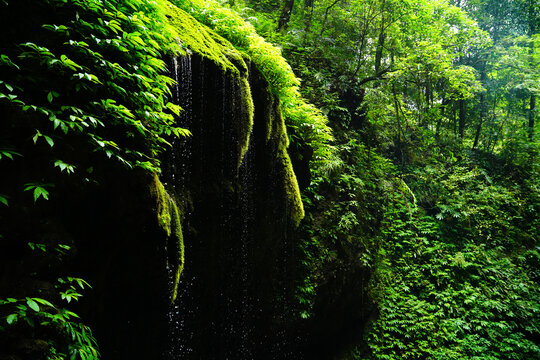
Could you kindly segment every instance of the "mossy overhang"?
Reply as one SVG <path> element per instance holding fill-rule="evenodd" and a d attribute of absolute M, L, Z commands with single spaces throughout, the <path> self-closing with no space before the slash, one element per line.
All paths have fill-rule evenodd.
<path fill-rule="evenodd" d="M 200 55 L 212 61 L 225 72 L 239 77 L 246 78 L 248 73 L 248 67 L 245 62 L 249 59 L 248 55 L 237 50 L 229 41 L 222 37 L 206 26 L 197 21 L 194 17 L 169 2 L 166 8 L 166 15 L 170 24 L 174 27 L 177 37 L 183 48 Z"/>

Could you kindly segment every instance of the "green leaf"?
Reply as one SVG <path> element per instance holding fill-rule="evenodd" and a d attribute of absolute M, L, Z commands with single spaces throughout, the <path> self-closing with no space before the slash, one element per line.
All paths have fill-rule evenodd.
<path fill-rule="evenodd" d="M 48 199 L 49 192 L 43 187 L 48 186 L 53 186 L 55 185 L 51 184 L 31 183 L 26 183 L 25 186 L 24 191 L 28 191 L 33 190 L 34 203 L 35 202 L 36 202 L 39 197 L 43 197 L 45 200 L 49 200 Z"/>
<path fill-rule="evenodd" d="M 17 321 L 18 315 L 16 314 L 11 314 L 9 315 L 8 315 L 6 319 L 7 323 L 11 325 L 12 324 Z"/>
<path fill-rule="evenodd" d="M 33 300 L 29 298 L 27 298 L 27 305 L 32 309 L 37 312 L 39 312 L 40 309 L 38 304 Z"/>
<path fill-rule="evenodd" d="M 8 201 L 6 195 L 0 194 L 0 203 L 4 204 L 5 206 L 9 206 Z"/>
<path fill-rule="evenodd" d="M 40 136 L 41 136 L 40 132 L 38 130 L 37 132 L 32 139 L 33 139 L 34 144 L 36 144 L 39 137 Z"/>
<path fill-rule="evenodd" d="M 36 187 L 34 190 L 34 201 L 36 202 L 37 200 L 40 196 L 44 198 L 46 200 L 48 200 L 48 195 L 49 195 L 48 191 L 43 188 L 39 187 Z"/>
<path fill-rule="evenodd" d="M 54 141 L 48 136 L 44 135 L 45 140 L 46 140 L 50 147 L 53 147 L 54 145 Z"/>
<path fill-rule="evenodd" d="M 38 298 L 31 298 L 35 301 L 43 305 L 51 307 L 55 308 L 54 307 L 54 305 L 48 301 L 44 299 Z"/>
<path fill-rule="evenodd" d="M 14 159 L 14 155 L 17 156 L 22 156 L 23 155 L 15 151 L 8 149 L 0 149 L 0 159 L 4 156 L 12 160 Z"/>

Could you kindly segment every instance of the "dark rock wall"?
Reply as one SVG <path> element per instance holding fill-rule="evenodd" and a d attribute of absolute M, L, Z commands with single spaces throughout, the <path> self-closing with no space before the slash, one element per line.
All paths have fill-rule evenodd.
<path fill-rule="evenodd" d="M 186 260 L 171 337 L 171 359 L 262 359 L 283 358 L 291 340 L 283 329 L 288 319 L 288 302 L 293 298 L 292 275 L 293 244 L 288 241 L 288 232 L 294 227 L 287 192 L 290 170 L 282 158 L 286 136 L 277 101 L 270 93 L 266 83 L 256 69 L 250 69 L 249 81 L 254 105 L 253 124 L 248 147 L 239 165 L 238 127 L 249 118 L 246 107 L 246 91 L 238 77 L 224 73 L 213 63 L 198 56 L 179 60 L 179 79 L 185 83 L 179 101 L 185 112 L 180 121 L 180 125 L 189 128 L 193 134 L 192 138 L 180 141 L 166 159 L 164 182 L 182 204 Z"/>
<path fill-rule="evenodd" d="M 288 329 L 293 328 L 292 312 L 295 247 L 290 235 L 303 214 L 296 179 L 287 151 L 288 140 L 278 102 L 256 68 L 234 74 L 197 55 L 177 59 L 174 67 L 180 83 L 175 92 L 176 101 L 185 109 L 178 123 L 192 132 L 192 138 L 175 140 L 172 150 L 163 156 L 163 172 L 161 180 L 179 208 L 185 243 L 185 266 L 178 289 L 178 299 L 171 305 L 175 269 L 171 269 L 170 235 L 160 218 L 160 201 L 170 196 L 161 194 L 155 179 L 142 171 L 126 170 L 85 148 L 77 147 L 78 139 L 69 139 L 62 145 L 70 158 L 83 159 L 88 168 L 69 176 L 59 176 L 56 169 L 43 165 L 39 147 L 24 160 L 6 166 L 0 184 L 4 188 L 14 186 L 29 177 L 55 182 L 54 194 L 49 201 L 39 200 L 35 206 L 30 193 L 22 193 L 20 199 L 10 199 L 11 208 L 0 207 L 0 223 L 5 240 L 0 245 L 0 297 L 42 297 L 62 303 L 54 286 L 58 277 L 70 276 L 83 278 L 91 284 L 78 303 L 69 305 L 93 331 L 104 359 L 301 359 L 293 350 L 298 338 Z M 40 359 L 57 334 L 42 334 L 21 326 L 0 339 L 0 359 Z M 61 259 L 52 252 L 44 257 L 28 249 L 27 242 L 43 243 L 51 250 L 61 243 L 72 247 Z M 7 117 L 0 127 L 17 142 L 16 132 L 10 126 L 17 123 L 18 114 L 5 111 Z"/>

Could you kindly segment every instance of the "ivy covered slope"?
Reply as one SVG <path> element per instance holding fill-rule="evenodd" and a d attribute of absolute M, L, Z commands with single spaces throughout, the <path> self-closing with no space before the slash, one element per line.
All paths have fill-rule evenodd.
<path fill-rule="evenodd" d="M 176 237 L 177 256 L 172 259 L 180 271 L 183 259 L 177 211 L 156 178 L 154 199 L 144 193 L 152 183 L 150 175 L 160 173 L 159 153 L 168 146 L 168 139 L 189 134 L 187 130 L 174 126 L 174 117 L 181 109 L 169 102 L 171 80 L 168 76 L 164 57 L 181 51 L 172 28 L 166 22 L 163 1 L 69 1 L 65 0 L 37 1 L 0 1 L 0 107 L 3 117 L 0 127 L 0 217 L 1 259 L 0 356 L 16 355 L 25 358 L 68 358 L 94 359 L 98 357 L 97 346 L 91 332 L 69 308 L 88 284 L 84 280 L 71 277 L 74 266 L 70 261 L 83 244 L 76 234 L 82 235 L 85 221 L 95 221 L 94 228 L 99 228 L 100 218 L 111 212 L 111 205 L 105 197 L 101 210 L 95 208 L 90 198 L 80 194 L 101 192 L 114 179 L 125 179 L 129 169 L 145 180 L 124 183 L 139 192 L 149 207 L 159 206 L 159 219 L 165 236 Z M 126 224 L 119 218 L 115 225 L 105 225 L 114 237 L 114 226 L 122 227 Z"/>

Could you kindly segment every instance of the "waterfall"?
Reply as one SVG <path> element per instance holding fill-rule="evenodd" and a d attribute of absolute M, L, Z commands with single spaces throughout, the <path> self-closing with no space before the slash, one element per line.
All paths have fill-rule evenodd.
<path fill-rule="evenodd" d="M 246 79 L 224 71 L 213 63 L 197 55 L 171 59 L 171 74 L 177 82 L 173 90 L 174 101 L 183 108 L 178 125 L 189 129 L 194 136 L 175 140 L 164 161 L 164 181 L 168 190 L 173 193 L 181 208 L 186 260 L 180 283 L 176 302 L 169 310 L 169 348 L 166 358 L 170 360 L 209 359 L 247 360 L 252 359 L 281 359 L 286 352 L 287 332 L 279 325 L 291 320 L 284 309 L 291 285 L 286 286 L 289 263 L 288 243 L 286 239 L 287 215 L 283 165 L 278 156 L 279 136 L 267 134 L 277 109 L 262 77 L 252 87 L 258 103 L 255 107 L 256 119 L 252 132 L 252 96 Z"/>
<path fill-rule="evenodd" d="M 170 73 L 175 81 L 173 88 L 173 102 L 183 108 L 176 120 L 176 125 L 190 130 L 192 123 L 193 81 L 192 60 L 190 56 L 173 56 Z M 166 184 L 177 202 L 186 192 L 186 186 L 190 181 L 190 175 L 189 164 L 192 158 L 191 145 L 185 138 L 173 138 L 172 143 L 172 149 L 168 153 L 165 170 Z M 168 315 L 169 331 L 169 345 L 165 360 L 181 360 L 184 354 L 189 351 L 182 342 L 176 340 L 184 333 L 185 321 L 185 311 L 191 311 L 187 309 L 180 309 L 181 298 L 189 295 L 189 290 L 194 280 L 182 275 L 180 281 L 177 301 L 169 305 Z M 172 293 L 175 270 L 167 267 L 169 282 L 169 292 Z M 182 219 L 189 218 L 190 208 L 182 205 Z M 183 226 L 187 225 L 184 219 Z"/>

